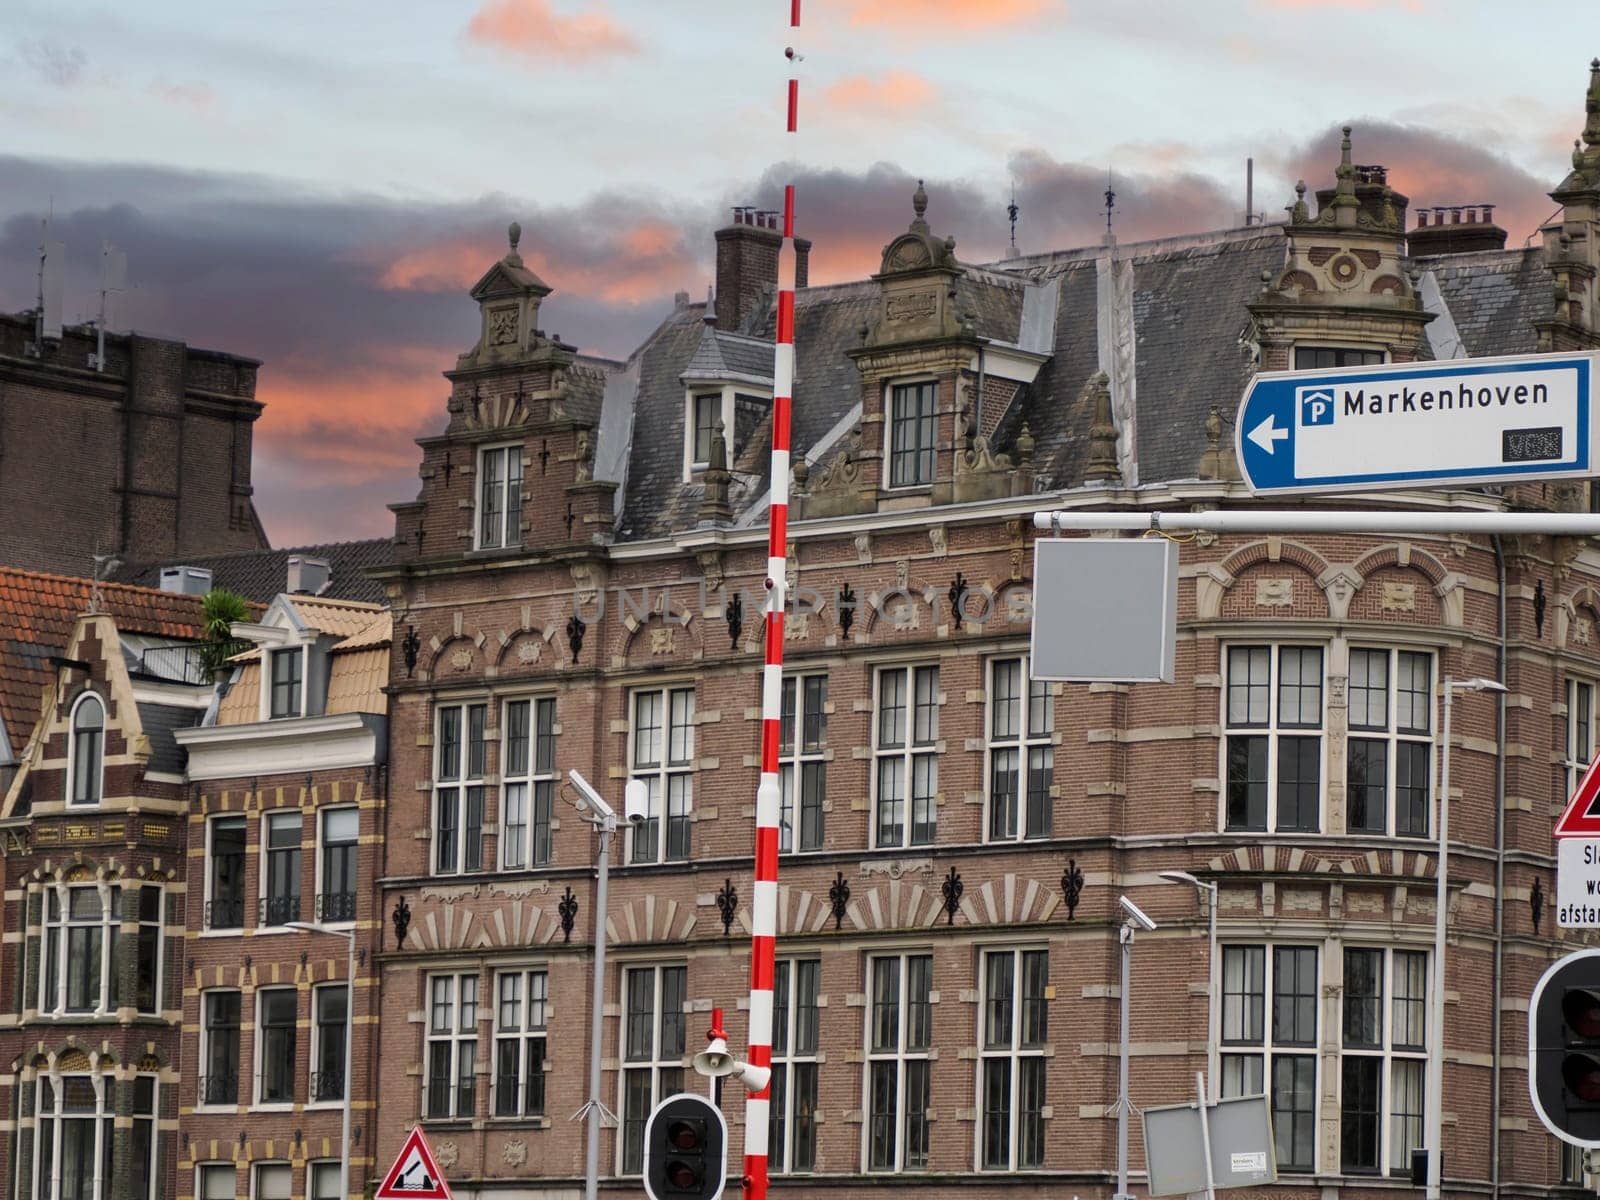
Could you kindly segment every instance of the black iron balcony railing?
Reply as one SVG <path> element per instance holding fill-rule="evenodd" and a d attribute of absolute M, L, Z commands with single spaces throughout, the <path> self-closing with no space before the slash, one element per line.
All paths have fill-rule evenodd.
<path fill-rule="evenodd" d="M 208 900 L 204 907 L 205 929 L 212 930 L 243 929 L 245 904 L 242 898 Z"/>
<path fill-rule="evenodd" d="M 344 1083 L 344 1075 L 342 1070 L 331 1070 L 312 1073 L 310 1077 L 310 1093 L 312 1102 L 322 1102 L 342 1100 L 345 1094 Z"/>
<path fill-rule="evenodd" d="M 266 896 L 261 899 L 259 923 L 264 926 L 280 926 L 292 921 L 301 920 L 301 897 L 297 894 L 277 896 Z"/>
<path fill-rule="evenodd" d="M 238 1100 L 239 1078 L 237 1073 L 217 1073 L 200 1076 L 199 1081 L 198 1103 L 211 1105 L 236 1104 Z"/>
<path fill-rule="evenodd" d="M 354 892 L 326 892 L 317 894 L 315 898 L 315 919 L 320 922 L 345 922 L 354 920 L 356 913 L 356 896 Z"/>
<path fill-rule="evenodd" d="M 424 1117 L 428 1119 L 471 1119 L 475 1114 L 476 1076 L 461 1080 L 431 1079 L 425 1089 Z"/>

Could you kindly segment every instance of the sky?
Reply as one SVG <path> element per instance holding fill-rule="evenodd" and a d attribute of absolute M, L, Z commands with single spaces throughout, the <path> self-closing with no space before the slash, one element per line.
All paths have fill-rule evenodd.
<path fill-rule="evenodd" d="M 1104 228 L 1103 192 L 1110 172 L 1122 241 L 1241 225 L 1246 157 L 1254 157 L 1257 212 L 1280 220 L 1296 179 L 1330 185 L 1341 124 L 1355 125 L 1355 161 L 1384 163 L 1415 206 L 1490 202 L 1518 245 L 1554 210 L 1546 194 L 1566 172 L 1600 26 L 1586 45 L 1550 33 L 1573 28 L 1568 0 L 1523 0 L 1511 16 L 1498 0 L 806 0 L 800 38 L 786 30 L 788 0 L 339 0 L 260 0 L 247 6 L 204 0 L 4 0 L 0 74 L 0 311 L 33 306 L 41 219 L 67 247 L 65 316 L 71 321 L 95 314 L 100 247 L 107 240 L 128 254 L 130 290 L 114 302 L 110 325 L 262 358 L 254 472 L 257 506 L 275 546 L 375 536 L 392 531 L 387 505 L 416 495 L 417 437 L 442 428 L 449 383 L 439 375 L 475 337 L 477 313 L 465 290 L 504 252 L 506 224 L 522 223 L 522 256 L 553 288 L 541 324 L 584 349 L 622 358 L 669 313 L 678 290 L 703 299 L 712 274 L 712 233 L 735 203 L 777 208 L 782 183 L 796 182 L 799 232 L 813 240 L 812 284 L 868 275 L 883 245 L 906 226 L 916 180 L 926 179 L 930 221 L 967 262 L 997 258 L 1007 245 L 1006 205 L 1015 187 L 1023 252 L 1093 244 Z M 787 45 L 801 52 L 801 134 L 781 132 Z"/>

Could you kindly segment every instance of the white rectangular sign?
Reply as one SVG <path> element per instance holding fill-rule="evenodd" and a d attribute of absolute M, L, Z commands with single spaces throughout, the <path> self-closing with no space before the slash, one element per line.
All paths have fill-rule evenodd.
<path fill-rule="evenodd" d="M 1267 1169 L 1266 1155 L 1264 1151 L 1242 1153 L 1236 1152 L 1230 1154 L 1230 1170 L 1235 1174 L 1240 1174 L 1259 1171 L 1263 1172 Z"/>
<path fill-rule="evenodd" d="M 1556 912 L 1558 926 L 1565 928 L 1600 928 L 1600 839 L 1569 837 L 1560 840 L 1558 850 Z"/>

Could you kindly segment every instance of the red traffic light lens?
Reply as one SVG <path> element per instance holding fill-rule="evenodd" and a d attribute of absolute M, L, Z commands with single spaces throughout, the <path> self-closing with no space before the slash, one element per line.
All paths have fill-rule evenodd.
<path fill-rule="evenodd" d="M 677 1120 L 669 1123 L 667 1130 L 667 1142 L 677 1150 L 689 1151 L 700 1148 L 702 1143 L 702 1134 L 696 1123 L 686 1120 Z"/>
<path fill-rule="evenodd" d="M 1600 1039 L 1600 993 L 1584 988 L 1569 988 L 1563 996 L 1562 1005 L 1563 1017 L 1566 1023 L 1579 1037 Z"/>
<path fill-rule="evenodd" d="M 1600 1103 L 1600 1059 L 1581 1053 L 1570 1053 L 1563 1059 L 1562 1072 L 1563 1083 L 1568 1091 L 1587 1103 Z"/>
<path fill-rule="evenodd" d="M 674 1160 L 666 1165 L 665 1174 L 668 1181 L 674 1188 L 687 1191 L 693 1190 L 699 1186 L 699 1173 L 686 1163 Z"/>

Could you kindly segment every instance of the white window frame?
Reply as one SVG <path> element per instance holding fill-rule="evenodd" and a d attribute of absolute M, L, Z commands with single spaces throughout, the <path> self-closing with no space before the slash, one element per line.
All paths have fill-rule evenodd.
<path fill-rule="evenodd" d="M 883 488 L 887 491 L 914 491 L 930 487 L 938 478 L 939 452 L 940 384 L 936 376 L 925 376 L 896 379 L 884 384 L 883 403 L 884 428 L 883 459 Z M 895 454 L 894 435 L 899 421 L 894 412 L 896 392 L 901 389 L 920 389 L 926 387 L 932 390 L 932 440 L 927 446 L 914 452 L 920 457 L 924 452 L 932 456 L 927 479 L 917 478 L 910 481 L 898 480 L 895 474 Z M 916 422 L 931 419 L 920 415 L 906 419 Z"/>
<path fill-rule="evenodd" d="M 911 1113 L 908 1109 L 908 1080 L 914 1067 L 920 1068 L 930 1105 L 932 1096 L 933 1010 L 939 995 L 933 984 L 933 955 L 931 950 L 910 951 L 871 956 L 866 959 L 866 1028 L 863 1043 L 866 1051 L 863 1081 L 861 1168 L 864 1173 L 880 1174 L 927 1170 L 931 1162 L 931 1134 L 925 1108 L 922 1123 L 922 1161 L 912 1161 L 910 1150 Z M 895 1078 L 894 1103 L 894 1161 L 875 1165 L 872 1158 L 873 1126 L 875 1118 L 873 1078 L 876 1066 L 892 1067 Z M 878 965 L 896 963 L 894 986 L 895 1044 L 879 1049 L 875 1037 L 874 1022 L 878 1005 Z M 927 1036 L 925 1044 L 915 1044 L 911 1034 L 911 963 L 927 963 L 927 1000 L 917 1002 L 927 1007 Z"/>
<path fill-rule="evenodd" d="M 1438 679 L 1436 656 L 1427 649 L 1399 646 L 1359 645 L 1350 647 L 1347 692 L 1346 781 L 1346 831 L 1351 834 L 1428 839 L 1432 827 L 1433 781 L 1436 759 L 1434 710 Z M 1385 747 L 1385 779 L 1383 785 L 1384 822 L 1381 830 L 1357 828 L 1353 822 L 1356 788 L 1352 779 L 1356 742 L 1382 743 Z M 1400 748 L 1422 746 L 1425 752 L 1421 809 L 1422 828 L 1401 830 L 1399 803 Z M 1383 724 L 1373 724 L 1370 711 L 1358 712 L 1357 691 L 1378 689 L 1357 687 L 1358 656 L 1383 655 L 1386 677 L 1383 692 Z M 1421 658 L 1427 670 L 1427 686 L 1421 706 L 1424 727 L 1401 726 L 1401 695 L 1416 696 L 1415 689 L 1401 689 L 1401 663 L 1409 658 Z"/>
<path fill-rule="evenodd" d="M 1590 678 L 1568 674 L 1565 683 L 1566 710 L 1563 755 L 1566 779 L 1566 795 L 1560 798 L 1565 801 L 1576 791 L 1577 785 L 1595 757 L 1597 728 L 1596 706 L 1600 698 L 1600 685 Z"/>
<path fill-rule="evenodd" d="M 307 1200 L 340 1200 L 341 1174 L 341 1159 L 313 1159 L 306 1164 L 306 1190 Z M 332 1175 L 326 1191 L 318 1187 L 319 1176 L 326 1177 Z"/>
<path fill-rule="evenodd" d="M 872 735 L 874 756 L 871 783 L 871 844 L 874 849 L 911 847 L 936 844 L 938 834 L 939 761 L 942 749 L 939 737 L 940 675 L 938 664 L 904 663 L 878 667 L 873 678 Z M 895 706 L 900 712 L 898 738 L 886 738 L 885 681 L 893 677 L 901 679 L 901 703 Z M 886 767 L 899 778 L 899 796 L 890 802 L 883 795 Z M 899 820 L 887 826 L 883 819 L 885 803 L 898 803 Z M 917 810 L 925 802 L 927 837 L 918 837 Z M 925 771 L 929 788 L 925 797 L 917 796 L 918 770 Z M 924 680 L 930 681 L 931 697 L 921 701 Z M 895 837 L 885 837 L 886 827 L 898 830 Z M 922 709 L 928 710 L 924 723 Z"/>
<path fill-rule="evenodd" d="M 299 719 L 306 715 L 309 668 L 309 645 L 292 643 L 284 646 L 269 645 L 262 648 L 262 719 L 268 721 Z M 279 655 L 293 655 L 297 657 L 299 666 L 298 703 L 294 710 L 280 714 L 274 712 L 275 666 Z"/>
<path fill-rule="evenodd" d="M 299 807 L 281 807 L 262 810 L 259 815 L 259 912 L 258 929 L 282 929 L 291 921 L 303 919 L 304 884 L 304 813 Z M 272 919 L 271 870 L 274 854 L 296 855 L 293 879 L 295 885 L 293 913 L 281 919 Z M 287 828 L 291 823 L 297 828 L 297 837 L 294 847 L 281 847 L 274 849 L 271 845 L 272 827 L 276 824 Z"/>
<path fill-rule="evenodd" d="M 478 972 L 473 971 L 433 973 L 426 977 L 424 1039 L 422 1120 L 432 1122 L 473 1120 L 476 1116 L 478 1088 L 480 983 Z M 429 1096 L 433 1086 L 433 1050 L 439 1046 L 446 1046 L 450 1066 L 448 1111 L 442 1115 L 431 1112 Z M 470 1080 L 471 1111 L 461 1111 L 461 1096 L 463 1054 L 471 1067 Z M 438 1027 L 439 984 L 444 984 L 445 1004 L 449 1010 L 443 1027 Z M 471 1001 L 464 1000 L 470 983 Z M 469 1003 L 472 1011 L 470 1019 L 465 1014 Z"/>
<path fill-rule="evenodd" d="M 488 793 L 489 700 L 471 699 L 439 704 L 434 717 L 435 742 L 430 853 L 430 874 L 440 876 L 474 873 L 483 869 L 482 840 Z M 455 804 L 454 850 L 449 865 L 441 862 L 441 819 L 449 803 Z M 457 735 L 453 765 L 443 762 L 450 748 L 443 736 L 448 713 L 456 713 Z M 482 714 L 482 737 L 475 742 L 472 733 L 474 714 Z M 476 835 L 472 834 L 470 817 L 476 804 Z M 481 747 L 474 762 L 474 745 Z"/>
<path fill-rule="evenodd" d="M 262 1175 L 268 1171 L 281 1171 L 288 1179 L 288 1187 L 287 1196 L 291 1198 L 295 1196 L 294 1179 L 294 1168 L 289 1160 L 257 1160 L 250 1164 L 250 1183 L 252 1200 L 261 1200 L 262 1192 Z"/>
<path fill-rule="evenodd" d="M 820 1018 L 823 1006 L 820 957 L 779 959 L 774 966 L 774 1028 L 769 1119 L 769 1169 L 776 1174 L 803 1174 L 815 1171 L 817 1130 L 820 1105 Z M 810 1161 L 806 1166 L 795 1166 L 797 1142 L 797 1079 L 808 1067 L 811 1082 Z M 812 984 L 811 1003 L 804 1007 L 797 1003 L 800 979 L 807 974 Z M 808 1033 L 808 1045 L 802 1046 L 801 1033 Z M 810 1013 L 809 1018 L 802 1020 L 802 1006 Z"/>
<path fill-rule="evenodd" d="M 476 475 L 474 481 L 474 548 L 480 550 L 521 548 L 522 543 L 521 523 L 523 470 L 522 461 L 523 445 L 515 443 L 498 443 L 479 447 L 476 458 Z M 502 471 L 492 485 L 498 493 L 499 510 L 491 516 L 487 502 L 491 485 L 487 468 L 496 459 L 508 469 Z M 485 526 L 491 519 L 497 527 L 492 531 Z"/>
<path fill-rule="evenodd" d="M 106 1200 L 111 1191 L 111 1181 L 100 1173 L 108 1158 L 106 1140 L 112 1138 L 116 1113 L 106 1094 L 114 1076 L 99 1071 L 49 1072 L 40 1075 L 34 1080 L 35 1100 L 31 1121 L 34 1131 L 33 1180 L 30 1194 L 37 1200 L 55 1200 L 62 1195 L 61 1163 L 65 1124 L 68 1119 L 93 1121 L 95 1144 L 93 1156 L 90 1195 L 96 1200 Z M 68 1080 L 88 1080 L 96 1098 L 93 1113 L 68 1113 L 65 1106 L 65 1093 Z M 46 1165 L 41 1151 L 46 1123 L 56 1126 L 50 1137 L 51 1148 L 50 1163 Z M 47 1113 L 43 1102 L 47 1084 L 51 1089 L 51 1106 Z"/>
<path fill-rule="evenodd" d="M 1218 816 L 1220 830 L 1225 833 L 1253 835 L 1269 834 L 1314 835 L 1326 830 L 1326 802 L 1329 743 L 1327 714 L 1329 648 L 1327 644 L 1289 640 L 1279 642 L 1265 639 L 1225 643 L 1222 648 L 1223 683 L 1221 701 L 1220 777 L 1223 783 Z M 1315 785 L 1317 798 L 1315 828 L 1279 825 L 1279 766 L 1282 743 L 1298 739 L 1315 739 L 1318 747 L 1318 773 Z M 1261 828 L 1247 822 L 1237 825 L 1229 824 L 1230 774 L 1230 744 L 1234 738 L 1266 738 L 1267 752 L 1265 767 L 1265 821 Z M 1315 651 L 1319 658 L 1317 720 L 1314 725 L 1282 721 L 1283 686 L 1282 673 L 1285 651 Z M 1250 715 L 1248 693 L 1245 702 L 1245 717 L 1241 720 L 1233 704 L 1235 651 L 1267 650 L 1267 720 L 1259 723 Z M 1289 686 L 1305 687 L 1298 682 Z"/>
<path fill-rule="evenodd" d="M 1293 366 L 1299 350 L 1325 350 L 1377 354 L 1379 358 L 1378 362 L 1370 364 L 1353 364 L 1373 368 L 1387 364 L 1391 361 L 1388 348 L 1370 343 L 1360 344 L 1346 342 L 1306 341 L 1291 346 L 1289 361 L 1292 369 L 1302 369 Z M 1348 369 L 1340 367 L 1319 368 L 1315 367 L 1308 367 L 1304 370 L 1317 370 Z"/>
<path fill-rule="evenodd" d="M 73 703 L 69 719 L 68 764 L 65 797 L 67 809 L 84 809 L 97 807 L 104 802 L 104 765 L 108 712 L 105 702 L 95 691 L 86 688 Z M 81 800 L 76 797 L 84 770 L 80 757 L 78 722 L 86 705 L 91 703 L 99 709 L 100 725 L 94 741 L 93 788 L 91 796 Z"/>
<path fill-rule="evenodd" d="M 1319 1114 L 1323 1047 L 1321 1043 L 1322 1001 L 1320 986 L 1324 976 L 1325 945 L 1319 941 L 1228 941 L 1219 947 L 1219 1003 L 1214 1006 L 1216 1027 L 1214 1039 L 1218 1047 L 1219 1095 L 1224 1098 L 1262 1092 L 1273 1098 L 1273 1063 L 1279 1058 L 1310 1061 L 1312 1104 L 1310 1114 L 1312 1162 L 1307 1165 L 1278 1166 L 1280 1173 L 1297 1175 L 1314 1174 L 1318 1170 L 1320 1154 Z M 1304 1041 L 1276 1042 L 1275 997 L 1278 950 L 1312 951 L 1314 977 L 1311 992 L 1311 1036 Z M 1261 1031 L 1258 1038 L 1250 1037 L 1247 1026 L 1241 1024 L 1242 1036 L 1229 1038 L 1228 965 L 1233 951 L 1259 950 L 1262 954 Z M 1248 1060 L 1260 1060 L 1260 1087 L 1251 1080 L 1230 1078 L 1230 1067 L 1237 1061 L 1242 1069 Z M 1286 1136 L 1274 1105 L 1274 1132 L 1277 1137 Z M 1248 1000 L 1239 1019 L 1247 1019 Z M 1239 992 L 1246 997 L 1254 992 Z"/>
<path fill-rule="evenodd" d="M 253 1053 L 253 1106 L 258 1109 L 272 1111 L 292 1109 L 299 1091 L 297 1085 L 300 1010 L 298 988 L 291 986 L 260 987 L 255 991 Z M 287 1027 L 294 1042 L 288 1071 L 289 1099 L 265 1100 L 267 1065 L 265 1047 L 267 1030 L 264 1019 L 264 1010 L 268 996 L 276 993 L 286 993 L 294 998 L 295 1020 Z"/>
<path fill-rule="evenodd" d="M 663 687 L 635 689 L 629 693 L 628 759 L 630 777 L 644 781 L 648 790 L 647 819 L 640 823 L 629 822 L 627 863 L 636 864 L 689 861 L 693 852 L 696 716 L 696 698 L 694 685 L 671 685 Z M 641 721 L 643 707 L 653 700 L 657 723 L 649 726 Z M 675 822 L 682 834 L 682 853 L 671 853 Z"/>
<path fill-rule="evenodd" d="M 93 883 L 59 883 L 42 888 L 38 1010 L 41 1015 L 87 1017 L 111 1015 L 115 1009 L 112 994 L 114 981 L 111 977 L 112 939 L 121 936 L 121 887 L 101 881 Z M 71 933 L 72 929 L 91 929 L 97 927 L 100 932 L 100 959 L 98 996 L 89 1008 L 68 1008 Z M 98 893 L 101 909 L 98 920 L 74 919 L 71 915 L 72 893 L 92 891 Z M 56 900 L 59 916 L 53 922 L 49 916 L 52 897 Z M 54 988 L 48 958 L 54 940 Z"/>
<path fill-rule="evenodd" d="M 494 1029 L 492 1057 L 490 1061 L 491 1093 L 490 1117 L 506 1120 L 526 1120 L 545 1116 L 548 1098 L 545 1081 L 541 1078 L 539 1104 L 529 1107 L 525 1084 L 530 1077 L 530 1056 L 537 1050 L 541 1076 L 549 1070 L 548 1028 L 550 1007 L 548 970 L 543 967 L 518 967 L 498 971 L 494 978 Z M 502 1112 L 502 1082 L 504 1077 L 500 1070 L 501 1047 L 508 1042 L 515 1045 L 516 1064 L 515 1085 L 518 1091 L 511 1111 Z M 514 1006 L 515 1016 L 512 1024 L 506 1021 L 508 1004 Z M 515 998 L 507 998 L 507 985 L 513 985 Z"/>
<path fill-rule="evenodd" d="M 984 841 L 1004 843 L 1051 837 L 1053 831 L 1054 737 L 1054 699 L 1049 682 L 1036 680 L 1031 676 L 1028 655 L 1003 655 L 990 659 L 986 666 L 987 679 L 984 733 L 986 743 Z M 1015 763 L 1004 772 L 1011 785 L 1012 807 L 1004 828 L 1000 828 L 1003 815 L 997 806 L 996 785 L 1003 775 L 998 762 L 1002 755 L 1014 755 Z M 999 691 L 1002 668 L 1016 668 L 1017 693 L 1002 706 Z M 1045 782 L 1037 811 L 1032 783 L 1035 759 L 1042 759 Z M 1035 825 L 1035 811 L 1042 813 L 1042 820 Z"/>
<path fill-rule="evenodd" d="M 501 776 L 497 851 L 499 870 L 520 870 L 549 865 L 553 856 L 554 797 L 558 781 L 556 766 L 557 697 L 549 694 L 508 698 L 502 703 L 500 753 Z M 520 706 L 526 713 L 526 744 L 520 769 L 512 754 L 512 709 Z M 520 821 L 514 822 L 513 789 L 520 789 Z M 548 716 L 548 733 L 541 732 Z"/>
<path fill-rule="evenodd" d="M 316 841 L 314 867 L 313 916 L 318 923 L 334 927 L 348 927 L 354 923 L 359 894 L 361 831 L 359 806 L 354 805 L 331 805 L 315 809 L 316 827 Z M 325 874 L 328 858 L 328 819 L 332 814 L 348 813 L 354 815 L 356 831 L 354 841 L 337 843 L 342 846 L 354 846 L 354 859 L 352 867 L 351 890 L 347 893 L 324 892 Z M 337 915 L 340 906 L 324 898 L 348 894 L 352 898 L 348 916 Z"/>
<path fill-rule="evenodd" d="M 619 1125 L 616 1141 L 617 1175 L 638 1176 L 642 1167 L 628 1163 L 629 1139 L 637 1128 L 641 1160 L 643 1151 L 643 1120 L 630 1121 L 627 1099 L 630 1079 L 648 1076 L 650 1099 L 646 1114 L 670 1094 L 684 1090 L 684 1072 L 688 1054 L 687 1029 L 689 1001 L 687 967 L 685 963 L 626 963 L 621 970 L 621 1003 L 622 1023 L 619 1029 L 618 1107 Z M 634 1018 L 632 980 L 641 974 L 649 974 L 651 998 L 648 1016 L 649 1044 L 643 1057 L 636 1057 L 630 1038 L 630 1023 Z M 677 1051 L 669 1044 L 666 972 L 676 972 L 681 984 L 681 1001 L 674 1017 Z"/>
<path fill-rule="evenodd" d="M 1416 1122 L 1418 1143 L 1425 1139 L 1427 1114 L 1428 1000 L 1431 954 L 1420 947 L 1401 945 L 1369 945 L 1345 943 L 1341 954 L 1347 967 L 1350 953 L 1376 953 L 1379 957 L 1379 1034 L 1376 1047 L 1354 1046 L 1348 1043 L 1348 1006 L 1352 997 L 1347 969 L 1341 991 L 1338 1089 L 1340 1110 L 1344 1111 L 1345 1062 L 1356 1059 L 1376 1059 L 1379 1063 L 1380 1106 L 1378 1113 L 1378 1168 L 1370 1170 L 1346 1168 L 1341 1120 L 1340 1171 L 1350 1177 L 1409 1177 L 1411 1145 L 1395 1147 L 1395 1073 L 1397 1063 L 1409 1064 L 1419 1077 L 1418 1111 L 1409 1115 Z M 1420 962 L 1420 994 L 1411 998 L 1418 1011 L 1413 1019 L 1421 1023 L 1423 1038 L 1420 1044 L 1396 1043 L 1396 954 L 1408 955 Z"/>
<path fill-rule="evenodd" d="M 1036 1171 L 1044 1168 L 1047 1150 L 1049 1034 L 1048 1016 L 1051 994 L 1048 947 L 1039 945 L 984 947 L 979 954 L 978 1057 L 976 1081 L 974 1165 L 977 1171 L 996 1174 Z M 1005 1064 L 1007 1071 L 1005 1114 L 1007 1126 L 1004 1164 L 991 1164 L 985 1160 L 987 1073 L 990 1063 Z M 1038 1071 L 1039 1092 L 1038 1162 L 1020 1163 L 1024 1141 L 1022 1074 L 1025 1063 Z M 1010 995 L 1001 999 L 1006 1023 L 1004 1038 L 991 1038 L 991 962 L 1008 964 Z M 1035 999 L 1038 1036 L 1030 1040 L 1025 1037 L 1028 1016 L 1025 992 L 1029 969 L 1043 959 L 1043 980 L 1040 994 Z"/>
<path fill-rule="evenodd" d="M 197 1050 L 196 1111 L 234 1111 L 244 1093 L 240 1076 L 244 1059 L 244 1031 L 246 1012 L 243 1002 L 244 996 L 240 988 L 214 988 L 201 990 L 198 1027 L 199 1043 Z M 205 1082 L 214 1074 L 211 1053 L 210 997 L 231 994 L 238 1002 L 238 1024 L 233 1028 L 235 1043 L 234 1100 L 220 1102 L 204 1099 Z"/>
<path fill-rule="evenodd" d="M 829 750 L 827 735 L 828 707 L 827 693 L 828 677 L 826 671 L 797 673 L 785 676 L 782 682 L 779 766 L 781 790 L 779 832 L 781 853 L 807 853 L 825 848 L 826 779 Z M 805 839 L 807 808 L 804 784 L 808 775 L 817 778 L 819 783 L 815 804 L 815 839 Z M 816 716 L 820 726 L 819 737 L 808 742 L 806 734 L 808 694 L 813 684 L 820 684 L 820 702 Z"/>
<path fill-rule="evenodd" d="M 353 997 L 349 982 L 329 982 L 314 986 L 311 991 L 309 1079 L 308 1078 L 306 1107 L 341 1107 L 347 1098 L 350 1081 L 345 1078 L 347 1053 L 342 1053 L 334 1066 L 342 1079 L 341 1095 L 318 1099 L 315 1078 L 325 1072 L 318 1069 L 322 1059 L 325 1023 L 320 1018 L 320 1002 L 323 995 L 336 992 L 345 993 L 346 1016 L 341 1025 L 341 1036 L 348 1041 L 353 1031 L 352 1011 Z"/>
<path fill-rule="evenodd" d="M 714 437 L 716 424 L 721 423 L 726 431 L 727 423 L 725 411 L 729 395 L 729 389 L 691 390 L 687 398 L 687 426 L 686 455 L 688 471 L 692 473 L 702 471 L 709 466 L 709 454 L 702 456 L 697 453 L 700 429 L 699 420 L 702 403 L 708 403 L 715 407 L 716 418 L 707 436 Z"/>
<path fill-rule="evenodd" d="M 249 818 L 243 813 L 227 812 L 209 816 L 206 821 L 206 844 L 204 890 L 204 931 L 235 935 L 244 931 L 247 899 L 244 879 L 249 853 Z M 239 862 L 240 880 L 240 891 L 237 901 L 239 908 L 237 925 L 218 926 L 213 922 L 211 905 L 220 901 L 213 891 L 213 878 L 216 859 L 214 840 L 217 826 L 223 821 L 237 821 L 245 834 Z"/>
<path fill-rule="evenodd" d="M 237 1200 L 237 1165 L 232 1162 L 204 1162 L 195 1164 L 195 1200 L 209 1200 L 209 1193 L 206 1188 L 208 1178 L 219 1176 L 231 1176 L 229 1191 L 230 1200 Z"/>

